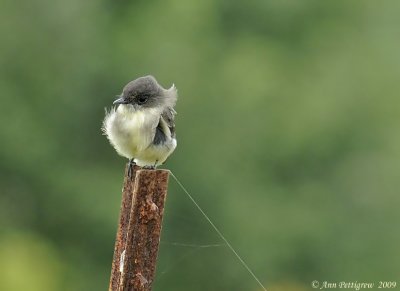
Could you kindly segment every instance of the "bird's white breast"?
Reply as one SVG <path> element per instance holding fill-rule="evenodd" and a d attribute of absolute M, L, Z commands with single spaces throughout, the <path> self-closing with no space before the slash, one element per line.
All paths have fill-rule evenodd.
<path fill-rule="evenodd" d="M 111 143 L 120 155 L 124 156 L 130 159 L 135 157 L 150 145 L 154 137 L 156 127 L 159 121 L 160 115 L 161 113 L 159 109 L 154 108 L 139 110 L 135 110 L 128 105 L 119 105 L 117 110 L 113 109 L 107 115 L 104 121 L 104 130 Z"/>

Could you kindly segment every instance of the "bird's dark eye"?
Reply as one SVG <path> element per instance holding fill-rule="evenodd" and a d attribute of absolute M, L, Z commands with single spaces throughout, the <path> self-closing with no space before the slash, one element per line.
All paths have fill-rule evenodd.
<path fill-rule="evenodd" d="M 140 106 L 141 105 L 147 102 L 148 98 L 148 96 L 144 95 L 140 96 L 137 98 L 137 102 Z"/>

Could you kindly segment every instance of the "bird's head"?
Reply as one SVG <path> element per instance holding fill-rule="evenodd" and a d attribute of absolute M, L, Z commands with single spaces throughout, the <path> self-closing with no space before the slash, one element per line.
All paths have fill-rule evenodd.
<path fill-rule="evenodd" d="M 167 90 L 160 86 L 154 77 L 149 75 L 150 76 L 141 77 L 130 82 L 123 88 L 122 94 L 116 97 L 120 97 L 112 103 L 116 105 L 120 104 L 129 105 L 136 110 L 139 110 L 149 108 L 164 108 L 165 106 L 169 106 L 173 107 L 175 105 L 177 97 L 175 85 Z"/>

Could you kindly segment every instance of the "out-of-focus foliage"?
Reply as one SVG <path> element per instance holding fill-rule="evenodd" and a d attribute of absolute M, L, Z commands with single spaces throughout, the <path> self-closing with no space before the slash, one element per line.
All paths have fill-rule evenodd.
<path fill-rule="evenodd" d="M 117 156 L 99 130 L 105 110 L 126 82 L 145 74 L 153 74 L 165 87 L 175 83 L 179 90 L 177 125 L 178 148 L 165 166 L 176 174 L 270 290 L 310 290 L 311 280 L 356 281 L 399 280 L 400 132 L 400 37 L 399 1 L 182 1 L 77 1 L 20 1 L 2 0 L 0 12 L 0 77 L 1 103 L 0 126 L 1 140 L 0 163 L 0 290 L 105 290 L 108 285 L 120 199 L 120 193 L 125 160 Z M 185 247 L 180 244 L 222 244 L 218 237 L 175 183 L 171 180 L 164 225 L 155 290 L 259 290 L 256 283 L 226 247 Z"/>

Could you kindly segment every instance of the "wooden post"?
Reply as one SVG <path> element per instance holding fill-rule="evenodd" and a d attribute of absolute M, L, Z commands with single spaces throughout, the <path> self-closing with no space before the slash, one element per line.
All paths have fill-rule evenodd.
<path fill-rule="evenodd" d="M 163 215 L 168 183 L 169 171 L 165 170 L 145 170 L 135 166 L 131 179 L 126 168 L 123 191 L 120 217 L 115 246 L 109 287 L 109 291 L 150 291 L 154 279 L 158 249 L 159 245 Z"/>

